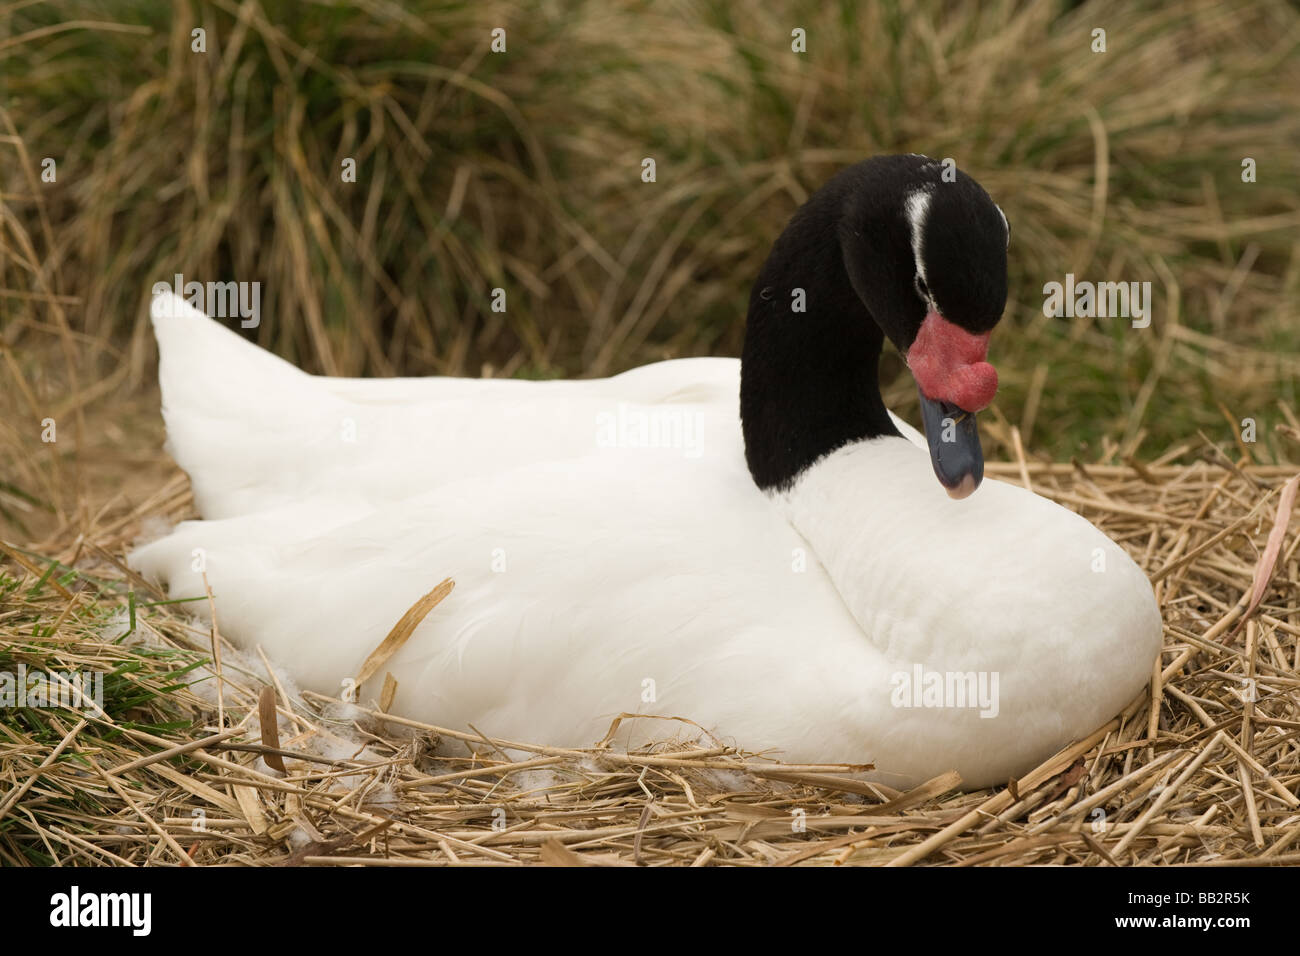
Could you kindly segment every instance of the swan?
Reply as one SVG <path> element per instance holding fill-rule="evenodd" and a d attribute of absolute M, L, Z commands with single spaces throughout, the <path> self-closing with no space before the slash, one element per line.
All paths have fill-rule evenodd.
<path fill-rule="evenodd" d="M 984 477 L 975 414 L 992 400 L 998 379 L 986 351 L 1005 304 L 1009 226 L 1000 208 L 970 176 L 914 155 L 875 157 L 840 171 L 800 208 L 776 242 L 751 291 L 742 357 L 667 360 L 600 380 L 345 379 L 311 376 L 248 342 L 168 292 L 152 299 L 168 450 L 189 476 L 200 515 L 130 554 L 130 565 L 180 598 L 202 597 L 209 581 L 221 632 L 245 647 L 259 646 L 303 687 L 336 695 L 407 610 L 447 576 L 456 584 L 383 667 L 398 681 L 390 711 L 410 718 L 554 746 L 591 746 L 621 713 L 648 715 L 623 722 L 615 742 L 633 747 L 667 735 L 659 715 L 686 718 L 718 739 L 789 762 L 872 764 L 871 778 L 903 789 L 955 768 L 968 789 L 1007 782 L 1118 713 L 1146 684 L 1161 643 L 1161 621 L 1148 578 L 1118 545 L 1082 517 L 1023 488 Z M 921 396 L 924 436 L 885 409 L 876 375 L 885 338 L 904 354 Z M 361 700 L 378 698 L 383 672 L 359 687 Z"/>

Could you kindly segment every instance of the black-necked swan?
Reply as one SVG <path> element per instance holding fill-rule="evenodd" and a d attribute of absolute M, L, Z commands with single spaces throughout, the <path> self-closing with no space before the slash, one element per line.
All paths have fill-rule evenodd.
<path fill-rule="evenodd" d="M 168 293 L 152 302 L 169 450 L 189 475 L 201 515 L 132 554 L 132 566 L 166 584 L 174 598 L 203 596 L 205 567 L 222 633 L 247 646 L 259 645 L 304 687 L 335 695 L 406 611 L 445 576 L 457 584 L 384 667 L 398 680 L 392 711 L 422 721 L 556 746 L 591 746 L 623 711 L 684 717 L 739 746 L 794 762 L 874 763 L 876 778 L 902 788 L 955 768 L 968 788 L 1003 783 L 1114 716 L 1146 683 L 1160 645 L 1161 623 L 1148 579 L 1124 551 L 1085 519 L 1016 485 L 986 480 L 973 415 L 992 400 L 997 378 L 984 353 L 1005 305 L 1008 222 L 976 181 L 919 155 L 876 157 L 839 172 L 792 217 L 752 288 L 743 357 L 666 360 L 603 380 L 533 382 L 444 378 L 365 380 L 312 377 L 249 343 Z M 927 439 L 885 410 L 876 376 L 884 337 L 904 353 L 921 392 Z M 624 744 L 664 737 L 664 721 L 624 721 Z M 361 700 L 377 698 L 382 673 L 361 688 Z"/>

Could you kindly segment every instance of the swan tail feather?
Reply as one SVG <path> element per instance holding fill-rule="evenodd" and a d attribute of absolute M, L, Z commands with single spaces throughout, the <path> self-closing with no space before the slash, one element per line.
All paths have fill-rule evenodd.
<path fill-rule="evenodd" d="M 248 512 L 271 503 L 266 490 L 291 483 L 291 476 L 284 475 L 285 449 L 300 441 L 305 431 L 304 413 L 316 420 L 330 400 L 315 378 L 248 341 L 170 292 L 156 295 L 151 305 L 151 317 L 159 349 L 159 377 L 168 451 L 191 478 L 196 504 L 205 517 L 225 517 Z"/>

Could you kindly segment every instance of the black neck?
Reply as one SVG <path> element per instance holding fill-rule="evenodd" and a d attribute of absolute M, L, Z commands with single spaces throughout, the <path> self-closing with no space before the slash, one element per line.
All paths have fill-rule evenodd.
<path fill-rule="evenodd" d="M 776 243 L 751 292 L 741 371 L 741 411 L 747 466 L 759 488 L 786 490 L 811 463 L 849 443 L 878 436 L 899 434 L 888 414 L 879 391 L 878 364 L 884 335 L 853 286 L 842 245 L 861 245 L 861 233 L 845 233 L 846 193 L 832 181 L 799 210 Z M 803 289 L 806 312 L 794 311 L 795 289 Z M 853 248 L 850 262 L 859 261 L 862 250 Z"/>

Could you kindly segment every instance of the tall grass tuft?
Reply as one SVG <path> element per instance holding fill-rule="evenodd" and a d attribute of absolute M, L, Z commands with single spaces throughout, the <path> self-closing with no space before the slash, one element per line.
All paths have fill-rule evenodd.
<path fill-rule="evenodd" d="M 1018 426 L 1029 449 L 1054 456 L 1158 453 L 1193 440 L 1229 441 L 1228 420 L 1278 421 L 1277 399 L 1294 404 L 1300 210 L 1300 13 L 1289 3 L 1088 4 L 937 2 L 638 3 L 370 2 L 91 2 L 15 4 L 1 17 L 3 230 L 0 285 L 47 297 L 3 296 L 8 342 L 58 328 L 49 296 L 57 291 L 88 383 L 114 372 L 127 384 L 147 380 L 153 353 L 145 311 L 150 285 L 173 277 L 262 282 L 261 344 L 314 371 L 338 374 L 602 375 L 667 356 L 739 352 L 747 287 L 785 218 L 834 169 L 873 153 L 910 150 L 953 159 L 987 186 L 1012 221 L 1012 304 L 992 349 L 1003 376 L 994 439 Z M 1070 272 L 1081 278 L 1153 282 L 1157 313 L 1149 330 L 1110 320 L 1044 318 L 1042 285 Z M 915 399 L 904 375 L 887 395 L 905 414 Z M 1266 460 L 1284 453 L 1267 426 L 1255 453 Z M 33 178 L 44 156 L 58 159 L 57 184 Z M 1258 183 L 1241 182 L 1242 158 L 1258 163 Z M 1092 29 L 1107 30 L 1107 53 L 1092 52 Z M 806 30 L 807 53 L 791 52 L 793 29 Z M 657 182 L 641 181 L 643 158 L 656 159 Z M 356 159 L 357 183 L 341 181 L 343 159 Z M 507 52 L 489 49 L 495 27 L 506 29 Z M 207 52 L 192 52 L 191 30 L 206 30 Z M 506 290 L 506 312 L 490 310 L 492 289 Z M 34 238 L 30 253 L 14 238 L 18 227 Z"/>

